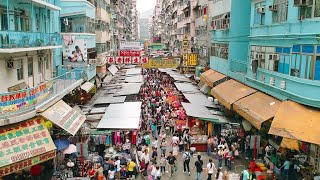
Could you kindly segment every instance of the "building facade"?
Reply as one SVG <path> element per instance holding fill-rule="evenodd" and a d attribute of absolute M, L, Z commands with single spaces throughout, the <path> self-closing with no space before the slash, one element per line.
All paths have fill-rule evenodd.
<path fill-rule="evenodd" d="M 315 92 L 319 90 L 319 50 L 317 33 L 314 28 L 307 27 L 317 27 L 319 23 L 317 22 L 318 16 L 317 1 L 310 1 L 309 4 L 299 4 L 301 1 L 272 1 L 274 0 L 242 2 L 241 9 L 237 8 L 237 1 L 225 1 L 214 2 L 213 7 L 212 22 L 210 67 L 237 80 L 282 100 L 287 99 L 310 106 L 319 107 L 320 95 Z M 307 8 L 309 13 L 303 14 Z M 246 10 L 251 11 L 249 16 Z M 299 90 L 303 87 L 304 91 Z"/>
<path fill-rule="evenodd" d="M 39 109 L 52 105 L 78 86 L 83 82 L 83 72 L 87 69 L 68 71 L 61 74 L 62 60 L 62 37 L 60 33 L 60 14 L 61 8 L 59 2 L 53 1 L 41 1 L 26 3 L 22 3 L 14 0 L 0 1 L 1 14 L 0 12 L 1 19 L 0 34 L 1 38 L 0 49 L 0 81 L 1 85 L 0 90 L 1 103 L 0 108 L 0 125 L 5 125 L 19 122 L 34 117 Z"/>

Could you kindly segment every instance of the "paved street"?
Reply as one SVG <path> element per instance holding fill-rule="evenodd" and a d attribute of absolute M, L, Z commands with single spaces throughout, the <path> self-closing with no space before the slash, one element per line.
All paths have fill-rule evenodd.
<path fill-rule="evenodd" d="M 177 163 L 178 167 L 177 171 L 173 175 L 172 179 L 176 180 L 180 179 L 191 180 L 195 180 L 196 178 L 196 172 L 195 165 L 194 165 L 197 159 L 197 155 L 193 155 L 193 157 L 191 157 L 190 164 L 190 168 L 191 174 L 189 177 L 188 173 L 183 173 L 183 160 L 182 155 L 183 154 L 179 153 Z M 240 158 L 234 160 L 234 163 L 232 163 L 232 170 L 227 172 L 230 173 L 234 173 L 241 174 L 241 172 L 246 166 L 246 162 L 244 159 Z M 205 168 L 210 158 L 207 154 L 206 152 L 200 152 L 203 162 L 203 168 Z M 207 179 L 207 175 L 205 169 L 201 174 L 201 180 L 203 180 Z M 217 169 L 218 164 L 218 160 L 214 159 L 216 158 L 211 157 Z M 168 174 L 166 172 L 163 176 L 162 174 L 162 179 L 166 179 L 168 178 Z M 158 152 L 159 156 L 158 157 L 157 162 L 159 165 L 160 153 L 160 148 L 158 148 Z M 168 143 L 171 141 L 171 135 L 170 135 L 166 137 Z M 173 149 L 168 145 L 167 149 L 167 153 Z M 222 170 L 223 173 L 226 169 L 226 166 L 223 166 Z M 140 179 L 141 177 L 139 174 L 136 178 L 136 179 Z M 151 146 L 150 144 L 150 148 L 151 150 Z M 223 160 L 223 164 L 224 165 L 224 161 Z M 195 153 L 198 154 L 198 153 L 199 152 Z M 166 169 L 167 171 L 167 166 Z"/>

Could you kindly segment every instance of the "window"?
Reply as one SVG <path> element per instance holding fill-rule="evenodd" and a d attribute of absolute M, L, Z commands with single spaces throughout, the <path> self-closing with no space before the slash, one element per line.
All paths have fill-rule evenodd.
<path fill-rule="evenodd" d="M 308 4 L 303 6 L 299 6 L 299 14 L 301 19 L 308 18 L 313 18 L 320 17 L 320 0 L 310 0 L 307 2 L 309 2 Z M 300 2 L 300 1 L 295 0 L 295 1 Z M 295 3 L 296 5 L 296 2 Z"/>
<path fill-rule="evenodd" d="M 264 25 L 265 23 L 265 13 L 264 13 L 266 10 L 265 2 L 259 2 L 261 3 L 257 3 L 255 4 L 254 15 L 254 25 Z M 264 12 L 258 12 L 258 8 L 262 8 Z"/>
<path fill-rule="evenodd" d="M 316 55 L 315 69 L 314 81 L 315 80 L 320 80 L 320 55 L 318 55 L 317 57 Z"/>
<path fill-rule="evenodd" d="M 8 23 L 7 19 L 8 21 L 6 11 L 0 11 L 0 30 L 8 30 Z M 0 7 L 1 8 L 7 9 L 5 7 L 1 6 Z"/>
<path fill-rule="evenodd" d="M 29 78 L 31 76 L 33 76 L 33 57 L 28 57 L 28 74 Z"/>
<path fill-rule="evenodd" d="M 228 60 L 228 44 L 212 44 L 211 51 L 211 56 L 215 56 L 223 59 Z"/>
<path fill-rule="evenodd" d="M 286 0 L 275 0 L 274 2 L 274 6 L 278 7 L 277 8 L 277 10 L 274 10 L 272 14 L 272 17 L 273 23 L 285 22 L 287 21 L 288 7 L 288 1 Z"/>
<path fill-rule="evenodd" d="M 17 78 L 18 80 L 22 80 L 23 78 L 23 68 L 22 59 L 18 59 L 20 60 L 17 60 L 16 64 L 17 62 Z"/>
<path fill-rule="evenodd" d="M 225 29 L 229 29 L 230 27 L 230 12 L 227 13 L 213 17 L 212 20 L 212 24 L 211 24 L 213 29 L 217 30 L 221 29 L 221 30 Z"/>
<path fill-rule="evenodd" d="M 264 69 L 271 71 L 279 72 L 281 73 L 288 74 L 289 69 L 290 49 L 291 48 L 286 48 L 278 47 L 280 48 L 273 47 L 255 46 L 251 46 L 251 59 L 257 60 L 258 62 L 258 67 Z"/>
<path fill-rule="evenodd" d="M 313 74 L 312 69 L 313 71 L 312 63 L 314 56 L 314 45 L 294 45 L 293 47 L 293 51 L 291 59 L 290 74 L 292 76 L 293 76 L 305 79 L 313 79 L 312 74 Z"/>

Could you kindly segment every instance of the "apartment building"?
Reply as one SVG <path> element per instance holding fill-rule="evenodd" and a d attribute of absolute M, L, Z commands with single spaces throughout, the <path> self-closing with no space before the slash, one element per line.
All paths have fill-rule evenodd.
<path fill-rule="evenodd" d="M 320 133 L 316 122 L 320 122 L 320 96 L 319 92 L 320 82 L 320 55 L 319 36 L 317 30 L 320 25 L 319 20 L 320 14 L 318 0 L 311 0 L 307 1 L 301 0 L 246 0 L 242 1 L 234 0 L 224 0 L 220 1 L 213 1 L 211 13 L 211 39 L 210 70 L 199 77 L 212 81 L 208 85 L 212 87 L 211 94 L 227 109 L 239 114 L 248 121 L 259 131 L 265 121 L 270 125 L 267 130 L 271 140 L 280 137 L 288 138 L 289 142 L 306 143 L 310 149 L 307 160 L 315 171 L 320 171 L 319 157 L 316 155 L 320 144 L 319 139 L 314 135 Z M 274 106 L 275 102 L 280 102 L 279 106 Z"/>
<path fill-rule="evenodd" d="M 76 69 L 72 71 L 61 71 L 63 41 L 60 32 L 60 15 L 61 8 L 58 2 L 52 0 L 42 1 L 29 1 L 23 4 L 20 0 L 0 1 L 0 34 L 1 38 L 0 45 L 0 84 L 1 82 L 0 93 L 1 100 L 0 107 L 0 126 L 19 122 L 36 116 L 38 110 L 46 108 L 59 100 L 78 86 L 83 82 L 83 73 L 88 69 Z"/>

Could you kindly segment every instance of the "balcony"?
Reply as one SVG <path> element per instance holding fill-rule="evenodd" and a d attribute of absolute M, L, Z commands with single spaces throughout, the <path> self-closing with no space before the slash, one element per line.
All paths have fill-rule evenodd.
<path fill-rule="evenodd" d="M 28 32 L 6 31 L 0 31 L 0 37 L 2 41 L 0 41 L 0 53 L 11 53 L 27 51 L 39 50 L 46 49 L 60 48 L 61 46 L 61 41 L 62 39 L 60 34 L 54 33 L 46 33 Z"/>
<path fill-rule="evenodd" d="M 57 6 L 55 6 L 55 0 L 32 0 L 32 1 L 35 6 L 44 7 L 52 10 L 59 11 L 61 10 L 61 8 Z"/>
<path fill-rule="evenodd" d="M 65 71 L 64 73 L 57 77 L 47 81 L 35 87 L 18 91 L 5 93 L 0 94 L 1 99 L 0 108 L 0 124 L 1 126 L 18 122 L 34 117 L 38 111 L 42 111 L 44 108 L 52 105 L 61 99 L 67 94 L 80 85 L 85 77 L 86 71 L 82 69 L 75 69 L 71 71 Z"/>
<path fill-rule="evenodd" d="M 94 66 L 89 65 L 85 62 L 86 63 L 72 63 L 67 65 L 64 61 L 64 65 L 61 69 L 60 68 L 58 72 L 59 76 L 61 73 L 62 75 L 68 73 L 68 70 L 69 72 L 71 68 L 73 73 L 74 72 L 75 72 L 75 76 L 77 79 L 84 78 L 87 80 L 89 80 L 95 77 L 96 73 L 96 67 Z"/>

